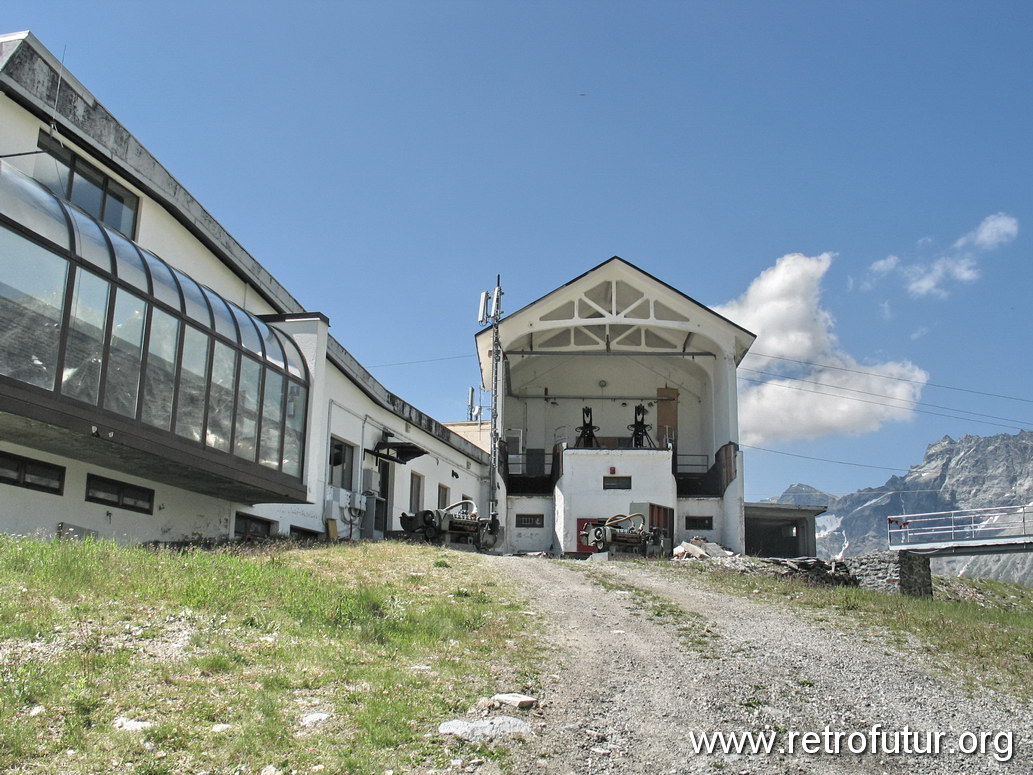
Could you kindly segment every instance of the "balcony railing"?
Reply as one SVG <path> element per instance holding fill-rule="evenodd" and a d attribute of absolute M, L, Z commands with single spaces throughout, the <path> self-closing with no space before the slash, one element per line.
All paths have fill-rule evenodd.
<path fill-rule="evenodd" d="M 890 549 L 896 549 L 932 545 L 985 543 L 990 544 L 1033 538 L 1033 505 L 974 509 L 906 515 L 896 515 L 887 518 L 887 530 Z"/>

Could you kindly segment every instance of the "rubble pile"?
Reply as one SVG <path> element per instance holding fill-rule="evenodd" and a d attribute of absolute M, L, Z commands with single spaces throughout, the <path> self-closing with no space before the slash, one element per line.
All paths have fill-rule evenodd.
<path fill-rule="evenodd" d="M 859 584 L 843 561 L 826 561 L 816 557 L 784 558 L 754 558 L 741 555 L 700 537 L 695 537 L 690 541 L 682 543 L 673 549 L 673 560 L 681 562 L 704 560 L 709 564 L 728 569 L 744 575 L 764 575 L 799 578 L 809 583 L 834 586 L 854 586 Z"/>
<path fill-rule="evenodd" d="M 776 575 L 795 577 L 810 583 L 833 586 L 858 586 L 858 580 L 853 576 L 845 563 L 833 560 L 828 562 L 816 557 L 803 557 L 794 559 L 776 558 L 763 558 L 763 562 L 773 566 L 776 571 Z"/>

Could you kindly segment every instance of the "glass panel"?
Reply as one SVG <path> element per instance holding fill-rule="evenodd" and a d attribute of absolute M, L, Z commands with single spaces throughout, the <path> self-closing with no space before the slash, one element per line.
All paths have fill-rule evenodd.
<path fill-rule="evenodd" d="M 83 164 L 77 164 L 72 174 L 72 181 L 70 201 L 97 219 L 101 218 L 103 198 L 103 175 Z"/>
<path fill-rule="evenodd" d="M 287 360 L 287 368 L 291 374 L 304 379 L 305 375 L 304 361 L 296 344 L 288 335 L 283 332 L 271 327 L 279 339 L 283 347 Z"/>
<path fill-rule="evenodd" d="M 216 340 L 214 348 L 206 439 L 207 446 L 226 452 L 230 451 L 231 434 L 233 427 L 233 406 L 235 394 L 234 386 L 237 357 L 236 350 Z"/>
<path fill-rule="evenodd" d="M 234 342 L 238 342 L 237 328 L 232 315 L 227 306 L 227 303 L 213 291 L 203 286 L 202 289 L 210 304 L 214 318 L 216 331 Z"/>
<path fill-rule="evenodd" d="M 122 492 L 121 505 L 126 508 L 140 510 L 151 511 L 153 507 L 153 491 L 147 489 L 134 487 L 130 485 L 123 485 Z"/>
<path fill-rule="evenodd" d="M 21 464 L 19 458 L 14 457 L 0 453 L 0 481 L 12 482 L 17 483 L 20 481 L 20 472 Z"/>
<path fill-rule="evenodd" d="M 0 228 L 0 374 L 49 390 L 54 390 L 68 265 L 66 260 L 5 229 Z"/>
<path fill-rule="evenodd" d="M 152 282 L 152 293 L 158 300 L 167 304 L 176 310 L 182 312 L 182 304 L 179 289 L 171 270 L 163 261 L 147 251 L 141 249 L 141 253 L 149 269 Z"/>
<path fill-rule="evenodd" d="M 70 238 L 67 222 L 63 210 L 53 195 L 37 183 L 16 170 L 8 163 L 0 162 L 0 211 L 15 221 L 43 237 L 63 247 L 68 248 Z"/>
<path fill-rule="evenodd" d="M 256 455 L 256 434 L 262 370 L 260 362 L 244 356 L 241 361 L 240 375 L 237 390 L 236 423 L 234 447 L 234 454 L 254 462 Z"/>
<path fill-rule="evenodd" d="M 179 386 L 176 425 L 176 434 L 201 443 L 203 437 L 203 428 L 209 343 L 209 336 L 191 326 L 186 326 L 182 354 L 182 363 Z"/>
<path fill-rule="evenodd" d="M 110 341 L 109 360 L 105 386 L 104 407 L 128 417 L 136 417 L 140 382 L 143 347 L 144 321 L 149 307 L 143 300 L 122 289 L 117 289 L 114 314 Z"/>
<path fill-rule="evenodd" d="M 33 172 L 32 176 L 39 182 L 60 198 L 68 200 L 69 191 L 70 169 L 72 155 L 68 150 L 57 147 L 44 153 L 37 154 L 34 159 Z"/>
<path fill-rule="evenodd" d="M 239 326 L 240 334 L 240 343 L 248 350 L 260 356 L 264 354 L 259 334 L 255 322 L 254 318 L 240 308 L 230 302 L 226 302 L 228 306 L 236 319 Z"/>
<path fill-rule="evenodd" d="M 170 431 L 175 390 L 176 364 L 179 345 L 179 321 L 172 316 L 153 307 L 148 344 L 148 356 L 144 384 L 144 394 L 141 418 L 147 424 Z"/>
<path fill-rule="evenodd" d="M 292 380 L 288 385 L 285 427 L 284 431 L 283 472 L 292 476 L 300 477 L 304 447 L 306 412 L 306 389 Z"/>
<path fill-rule="evenodd" d="M 281 368 L 285 368 L 285 360 L 283 354 L 283 349 L 278 340 L 269 327 L 263 321 L 255 319 L 255 324 L 258 328 L 262 336 L 264 342 L 266 354 L 266 360 Z"/>
<path fill-rule="evenodd" d="M 191 278 L 177 270 L 173 269 L 174 273 L 179 281 L 185 304 L 185 313 L 193 319 L 210 328 L 211 324 L 211 316 L 205 299 L 198 284 Z"/>
<path fill-rule="evenodd" d="M 71 217 L 76 236 L 75 253 L 83 259 L 104 270 L 111 272 L 111 251 L 99 225 L 92 219 L 77 208 L 69 206 L 68 211 Z"/>
<path fill-rule="evenodd" d="M 107 314 L 110 284 L 105 280 L 85 270 L 78 270 L 76 278 L 62 378 L 62 395 L 96 405 L 98 401 L 101 371 L 106 335 Z"/>
<path fill-rule="evenodd" d="M 281 461 L 280 446 L 282 431 L 282 403 L 284 380 L 282 375 L 266 368 L 262 416 L 261 441 L 259 457 L 259 462 L 263 465 L 278 469 Z"/>
<path fill-rule="evenodd" d="M 57 492 L 62 489 L 63 479 L 63 469 L 49 464 L 33 461 L 25 461 L 24 481 L 25 485 Z"/>
<path fill-rule="evenodd" d="M 121 489 L 116 483 L 90 476 L 88 478 L 86 498 L 94 500 L 101 501 L 118 505 L 120 501 Z"/>
<path fill-rule="evenodd" d="M 109 178 L 105 195 L 103 219 L 105 224 L 131 238 L 134 233 L 135 220 L 138 203 L 138 198 L 122 186 Z"/>
<path fill-rule="evenodd" d="M 133 243 L 116 232 L 108 231 L 108 235 L 112 242 L 114 248 L 116 261 L 116 274 L 119 278 L 146 293 L 150 293 L 148 278 L 139 252 Z"/>

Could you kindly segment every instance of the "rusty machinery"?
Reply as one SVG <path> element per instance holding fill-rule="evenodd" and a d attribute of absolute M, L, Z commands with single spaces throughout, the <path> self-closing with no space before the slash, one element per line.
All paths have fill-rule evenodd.
<path fill-rule="evenodd" d="M 639 512 L 632 514 L 618 514 L 608 518 L 601 518 L 591 523 L 586 523 L 579 535 L 585 544 L 591 544 L 599 551 L 607 551 L 635 553 L 645 556 L 657 556 L 663 553 L 664 545 L 663 533 L 658 526 L 647 526 L 645 516 Z"/>
<path fill-rule="evenodd" d="M 421 538 L 430 543 L 437 544 L 443 543 L 446 536 L 450 537 L 453 543 L 471 543 L 480 551 L 485 551 L 494 547 L 500 537 L 500 526 L 497 517 L 483 518 L 479 516 L 475 503 L 471 500 L 462 500 L 443 509 L 425 509 L 410 515 L 403 513 L 400 518 L 403 530 L 410 536 Z"/>

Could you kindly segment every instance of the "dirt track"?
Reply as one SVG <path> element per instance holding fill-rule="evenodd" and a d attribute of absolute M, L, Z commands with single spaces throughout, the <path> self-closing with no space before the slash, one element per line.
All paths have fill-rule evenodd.
<path fill-rule="evenodd" d="M 697 584 L 633 563 L 585 563 L 581 573 L 567 563 L 511 557 L 492 558 L 498 570 L 514 579 L 540 614 L 556 651 L 547 667 L 539 721 L 545 721 L 536 740 L 515 748 L 518 772 L 581 775 L 585 773 L 748 773 L 752 775 L 800 773 L 1033 773 L 1033 709 L 991 692 L 969 697 L 949 679 L 934 676 L 917 651 L 891 647 L 883 633 L 843 632 L 826 623 L 803 619 L 791 609 L 701 589 Z M 869 732 L 876 723 L 886 730 L 919 730 L 944 733 L 940 754 L 808 754 L 800 752 L 779 754 L 789 732 Z M 693 754 L 688 737 L 689 732 L 759 732 L 768 729 L 779 733 L 772 754 Z M 638 612 L 640 597 L 619 587 L 644 589 L 694 614 L 692 631 L 701 636 L 686 644 L 673 626 Z M 999 763 L 991 753 L 965 755 L 947 752 L 962 732 L 1013 732 L 1011 762 Z M 602 572 L 609 581 L 605 587 L 589 575 Z"/>

